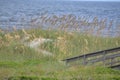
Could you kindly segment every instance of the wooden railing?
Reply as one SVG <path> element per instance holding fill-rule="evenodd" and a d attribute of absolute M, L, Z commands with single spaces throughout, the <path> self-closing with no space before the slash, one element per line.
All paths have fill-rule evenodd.
<path fill-rule="evenodd" d="M 64 62 L 68 63 L 76 61 L 81 60 L 83 65 L 92 64 L 100 62 L 102 62 L 103 65 L 110 67 L 118 65 L 120 65 L 120 47 L 116 47 L 118 48 L 114 48 L 100 51 L 86 54 L 74 57 L 65 59 L 61 61 L 66 61 Z"/>

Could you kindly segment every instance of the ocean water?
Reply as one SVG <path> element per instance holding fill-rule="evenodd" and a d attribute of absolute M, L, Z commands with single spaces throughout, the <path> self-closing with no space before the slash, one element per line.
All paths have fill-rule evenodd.
<path fill-rule="evenodd" d="M 48 0 L 0 0 L 0 28 L 4 29 L 13 28 L 11 27 L 16 26 L 18 28 L 29 27 L 29 22 L 30 24 L 31 19 L 36 18 L 39 16 L 46 14 L 51 15 L 61 15 L 72 14 L 76 16 L 82 16 L 91 18 L 91 19 L 97 16 L 100 20 L 101 19 L 105 18 L 109 20 L 114 20 L 114 23 L 119 25 L 120 23 L 120 2 L 99 2 L 81 1 L 70 1 Z M 116 28 L 113 28 L 115 33 Z"/>

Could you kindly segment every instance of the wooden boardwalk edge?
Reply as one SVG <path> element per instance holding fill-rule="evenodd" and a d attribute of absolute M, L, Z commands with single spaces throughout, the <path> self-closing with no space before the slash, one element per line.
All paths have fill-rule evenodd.
<path fill-rule="evenodd" d="M 118 63 L 120 64 L 120 62 L 118 61 L 112 61 L 113 59 L 118 58 L 120 57 L 120 51 L 120 47 L 115 47 L 117 48 L 113 48 L 99 51 L 91 53 L 81 55 L 69 58 L 62 60 L 63 61 L 67 63 L 76 61 L 82 59 L 83 59 L 83 63 L 86 65 L 88 63 L 96 63 L 102 61 L 103 63 L 106 59 L 107 60 L 111 59 L 111 62 L 108 64 L 112 64 L 111 67 L 111 69 L 113 65 L 114 66 L 113 64 L 115 63 L 113 62 Z M 86 59 L 90 58 L 100 56 L 102 55 L 102 57 L 97 58 L 89 60 Z M 110 54 L 112 53 L 116 53 L 117 54 Z M 118 51 L 119 53 L 117 53 Z M 117 66 L 119 66 L 118 64 Z"/>

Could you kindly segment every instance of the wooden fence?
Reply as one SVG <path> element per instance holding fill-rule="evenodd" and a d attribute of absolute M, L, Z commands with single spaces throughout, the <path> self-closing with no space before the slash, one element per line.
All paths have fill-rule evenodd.
<path fill-rule="evenodd" d="M 116 67 L 120 66 L 120 47 L 116 47 L 116 48 L 109 49 L 96 52 L 85 54 L 78 56 L 70 58 L 68 58 L 61 61 L 66 61 L 64 62 L 68 63 L 76 61 L 81 60 L 83 65 L 93 64 L 98 63 L 102 63 L 102 65 L 113 68 Z"/>

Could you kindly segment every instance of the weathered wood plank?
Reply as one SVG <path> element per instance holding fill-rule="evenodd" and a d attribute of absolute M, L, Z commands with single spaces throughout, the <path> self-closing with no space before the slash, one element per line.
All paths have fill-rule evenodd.
<path fill-rule="evenodd" d="M 116 47 L 118 48 L 114 48 L 100 51 L 95 52 L 82 55 L 70 58 L 68 58 L 61 61 L 71 62 L 74 61 L 81 59 L 83 59 L 85 57 L 86 58 L 95 56 L 102 55 L 102 53 L 106 54 L 114 52 L 116 52 L 120 51 L 120 47 Z"/>
<path fill-rule="evenodd" d="M 119 67 L 120 69 L 120 64 L 117 65 L 111 66 L 109 67 L 111 68 L 115 68 Z"/>
<path fill-rule="evenodd" d="M 120 53 L 116 54 L 115 54 L 104 56 L 103 56 L 99 58 L 93 59 L 88 61 L 88 63 L 94 63 L 107 60 L 110 59 L 111 59 L 115 58 L 120 57 Z"/>
<path fill-rule="evenodd" d="M 111 61 L 113 62 L 106 63 L 106 65 L 111 66 L 116 64 L 120 64 L 120 60 L 116 60 L 118 61 Z"/>

